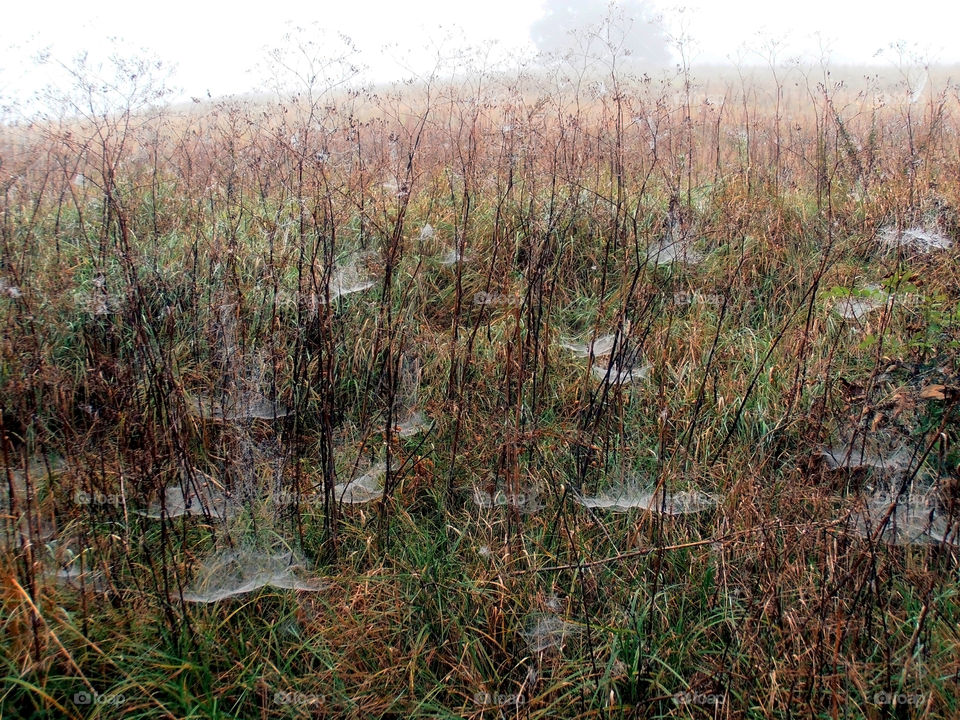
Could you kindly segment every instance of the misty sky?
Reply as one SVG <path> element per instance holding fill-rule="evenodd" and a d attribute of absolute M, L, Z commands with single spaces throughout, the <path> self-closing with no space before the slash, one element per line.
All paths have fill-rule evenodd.
<path fill-rule="evenodd" d="M 65 58 L 79 50 L 122 47 L 106 38 L 120 35 L 129 45 L 149 47 L 160 57 L 180 65 L 174 82 L 188 95 L 221 94 L 256 89 L 258 76 L 248 73 L 265 47 L 277 46 L 289 21 L 305 25 L 317 22 L 350 35 L 361 49 L 371 79 L 391 79 L 407 72 L 397 70 L 398 62 L 410 70 L 424 70 L 449 28 L 459 26 L 465 41 L 480 43 L 494 38 L 502 49 L 534 50 L 530 30 L 551 0 L 485 0 L 474 4 L 435 0 L 352 0 L 348 2 L 273 0 L 269 3 L 217 2 L 170 0 L 159 4 L 111 0 L 83 3 L 54 1 L 10 4 L 0 26 L 0 96 L 16 97 L 43 82 L 31 67 L 30 56 L 39 48 L 50 45 L 57 56 Z M 689 0 L 683 13 L 667 0 L 648 0 L 647 6 L 663 16 L 668 32 L 677 37 L 683 29 L 694 41 L 690 58 L 697 64 L 734 60 L 745 64 L 763 61 L 756 51 L 771 37 L 785 42 L 780 56 L 804 55 L 808 61 L 820 57 L 824 47 L 833 63 L 891 64 L 892 53 L 876 58 L 876 52 L 899 40 L 936 62 L 960 63 L 960 44 L 953 39 L 960 25 L 960 3 L 941 0 L 913 0 L 909 3 L 880 0 L 805 0 L 796 4 L 763 0 Z M 586 0 L 571 0 L 563 5 L 578 9 Z M 446 48 L 457 48 L 459 41 L 447 42 Z M 388 43 L 396 47 L 390 51 L 381 50 Z"/>

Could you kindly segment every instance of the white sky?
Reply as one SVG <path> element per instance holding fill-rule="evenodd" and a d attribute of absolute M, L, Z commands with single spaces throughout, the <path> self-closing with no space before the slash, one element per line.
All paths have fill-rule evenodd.
<path fill-rule="evenodd" d="M 188 95 L 222 94 L 257 89 L 256 78 L 247 72 L 262 55 L 263 48 L 277 45 L 289 21 L 306 26 L 315 21 L 349 34 L 364 51 L 363 58 L 378 80 L 397 74 L 392 59 L 379 49 L 391 42 L 403 47 L 392 55 L 416 66 L 430 40 L 444 35 L 440 27 L 459 26 L 469 41 L 497 40 L 504 48 L 531 48 L 528 26 L 542 14 L 544 0 L 484 0 L 470 4 L 451 0 L 314 0 L 272 0 L 258 3 L 191 0 L 140 3 L 135 0 L 96 0 L 89 2 L 52 0 L 9 2 L 0 24 L 0 94 L 12 99 L 44 82 L 32 68 L 31 53 L 41 47 L 51 45 L 55 55 L 66 59 L 80 49 L 100 50 L 117 47 L 106 38 L 118 35 L 134 46 L 149 47 L 162 59 L 179 64 L 175 82 Z M 819 58 L 821 45 L 828 48 L 832 63 L 881 64 L 891 63 L 891 55 L 876 60 L 875 52 L 901 40 L 937 63 L 960 63 L 960 0 L 802 0 L 688 0 L 682 14 L 676 11 L 677 0 L 649 0 L 648 4 L 663 15 L 675 33 L 682 21 L 694 42 L 692 61 L 712 64 L 731 59 L 747 63 L 763 60 L 756 52 L 768 38 L 790 41 L 782 57 L 803 54 L 808 59 Z"/>

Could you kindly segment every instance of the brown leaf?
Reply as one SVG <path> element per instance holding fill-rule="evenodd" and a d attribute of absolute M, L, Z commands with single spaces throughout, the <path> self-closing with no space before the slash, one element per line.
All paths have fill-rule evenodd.
<path fill-rule="evenodd" d="M 894 405 L 894 410 L 890 419 L 897 419 L 904 411 L 913 407 L 914 405 L 913 398 L 905 392 L 897 392 L 893 399 Z"/>
<path fill-rule="evenodd" d="M 937 384 L 935 385 L 931 385 L 923 389 L 920 394 L 920 398 L 925 399 L 945 400 L 945 396 L 944 392 L 945 386 L 941 384 Z"/>

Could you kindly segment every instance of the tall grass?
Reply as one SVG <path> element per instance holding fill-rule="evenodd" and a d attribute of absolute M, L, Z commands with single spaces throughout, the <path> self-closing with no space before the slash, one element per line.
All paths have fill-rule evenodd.
<path fill-rule="evenodd" d="M 560 62 L 552 72 L 504 71 L 462 58 L 411 85 L 355 89 L 353 49 L 306 43 L 272 57 L 277 96 L 171 108 L 146 63 L 120 63 L 109 83 L 81 64 L 57 112 L 6 125 L 1 132 L 0 319 L 0 449 L 4 467 L 3 716 L 8 717 L 622 717 L 955 716 L 959 711 L 956 558 L 958 278 L 955 247 L 926 252 L 901 232 L 915 226 L 950 242 L 958 239 L 957 89 L 934 75 L 921 93 L 870 77 L 854 84 L 773 63 L 770 77 L 697 76 L 684 61 L 676 75 L 633 75 L 610 48 L 609 77 L 585 76 Z M 932 492 L 931 517 L 902 543 L 889 530 L 900 500 Z M 243 560 L 218 583 L 256 588 L 204 604 L 197 580 L 224 556 Z M 584 507 L 583 496 L 613 497 L 626 486 L 661 499 L 634 507 Z M 347 502 L 344 486 L 382 463 L 372 502 Z M 872 284 L 884 289 L 879 309 L 843 317 L 843 304 Z M 689 490 L 719 501 L 683 515 L 667 499 Z M 311 577 L 290 590 L 278 559 L 287 557 Z M 886 513 L 863 520 L 862 506 L 883 491 Z"/>

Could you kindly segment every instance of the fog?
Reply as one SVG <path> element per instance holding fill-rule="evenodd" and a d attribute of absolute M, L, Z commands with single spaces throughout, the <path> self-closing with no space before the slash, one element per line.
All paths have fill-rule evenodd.
<path fill-rule="evenodd" d="M 756 0 L 694 1 L 679 6 L 665 0 L 492 0 L 480 4 L 443 3 L 433 0 L 401 4 L 378 0 L 336 4 L 281 0 L 265 11 L 262 5 L 235 3 L 189 3 L 179 0 L 157 5 L 135 5 L 108 0 L 92 7 L 68 3 L 20 4 L 7 10 L 0 33 L 0 102 L 23 103 L 40 88 L 63 79 L 57 61 L 69 64 L 79 53 L 88 53 L 90 63 L 114 53 L 159 60 L 170 69 L 170 84 L 181 98 L 263 92 L 265 83 L 264 61 L 269 51 L 298 44 L 290 38 L 349 37 L 355 50 L 356 81 L 385 82 L 426 76 L 467 48 L 475 48 L 486 67 L 536 67 L 548 57 L 589 68 L 615 57 L 618 67 L 670 67 L 676 64 L 745 66 L 795 62 L 840 64 L 886 68 L 901 66 L 960 63 L 960 49 L 949 36 L 960 21 L 960 5 L 924 0 L 911 3 L 910 10 L 885 2 L 832 2 L 813 0 L 800 4 L 773 4 Z"/>

